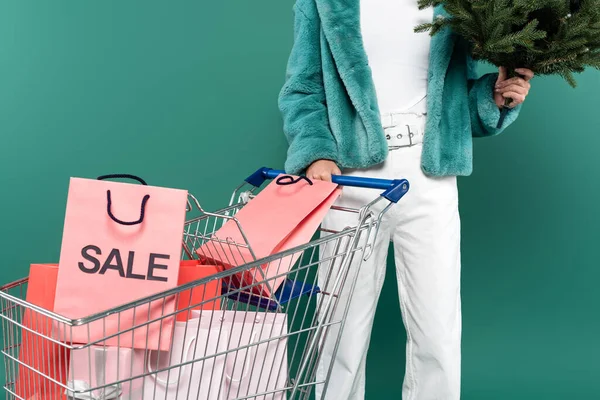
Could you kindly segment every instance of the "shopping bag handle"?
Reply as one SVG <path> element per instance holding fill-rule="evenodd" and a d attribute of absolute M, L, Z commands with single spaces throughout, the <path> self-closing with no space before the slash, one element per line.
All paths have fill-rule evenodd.
<path fill-rule="evenodd" d="M 179 383 L 179 377 L 173 381 L 161 379 L 156 372 L 152 367 L 150 357 L 148 357 L 147 365 L 147 369 L 150 374 L 149 376 L 164 386 L 171 386 Z M 184 353 L 183 353 L 186 357 L 180 362 L 184 363 L 188 362 L 190 357 L 190 352 L 193 346 L 197 339 L 194 336 L 189 342 Z M 185 368 L 191 364 L 188 364 L 179 368 Z M 180 376 L 184 374 L 179 374 Z"/>
<path fill-rule="evenodd" d="M 226 373 L 225 371 L 225 376 L 228 381 L 232 383 L 239 383 L 243 381 L 247 376 L 250 369 L 250 361 L 255 359 L 257 354 L 257 349 L 258 345 L 254 345 L 256 346 L 251 346 L 254 354 L 249 356 L 246 352 L 246 359 L 242 370 L 243 374 L 241 378 L 237 379 L 233 378 L 230 374 L 230 369 L 228 367 Z M 250 340 L 251 343 L 255 343 L 257 335 L 257 331 L 254 331 Z M 225 365 L 228 366 L 227 360 Z M 235 364 L 233 368 L 235 370 Z"/>
<path fill-rule="evenodd" d="M 396 203 L 409 191 L 409 182 L 405 179 L 396 179 L 392 180 L 363 177 L 356 177 L 337 175 L 332 175 L 332 182 L 341 186 L 346 186 L 364 188 L 385 190 L 380 196 L 391 202 Z M 263 167 L 259 169 L 247 178 L 245 181 L 252 186 L 259 187 L 268 179 L 275 179 L 282 175 L 286 175 L 285 171 Z"/>
<path fill-rule="evenodd" d="M 101 394 L 95 395 L 92 391 L 92 389 L 89 383 L 83 380 L 72 380 L 67 383 L 68 389 L 64 390 L 69 400 L 75 399 L 78 400 L 114 400 L 120 398 L 122 393 L 120 385 L 112 385 L 105 387 Z M 73 393 L 75 392 L 85 392 L 83 393 Z"/>
<path fill-rule="evenodd" d="M 119 219 L 113 214 L 112 209 L 112 204 L 111 191 L 107 189 L 107 213 L 112 220 L 117 223 L 122 225 L 129 226 L 137 225 L 142 223 L 144 219 L 145 215 L 146 206 L 149 199 L 151 195 L 145 195 L 142 200 L 140 212 L 140 216 L 138 220 L 132 221 L 124 221 Z M 138 181 L 141 185 L 147 185 L 146 181 L 139 177 L 134 175 L 128 174 L 110 174 L 106 175 L 98 176 L 97 180 L 116 179 L 122 178 L 125 179 L 130 179 Z"/>
<path fill-rule="evenodd" d="M 148 371 L 151 375 L 149 375 L 152 379 L 166 387 L 170 387 L 179 383 L 179 376 L 176 380 L 172 381 L 161 379 L 156 372 L 152 367 L 150 357 L 148 357 L 147 365 L 146 367 Z M 192 351 L 192 347 L 197 340 L 197 337 L 193 337 L 187 345 L 182 357 L 181 363 L 187 363 L 191 361 L 195 354 L 190 354 Z M 218 343 L 222 344 L 221 340 L 224 332 L 226 337 L 224 339 L 226 343 L 228 340 L 226 333 L 219 329 L 211 329 L 208 334 L 209 336 L 215 332 L 218 337 Z M 193 363 L 188 364 L 180 368 L 192 367 Z M 178 375 L 182 377 L 183 372 Z"/>
<path fill-rule="evenodd" d="M 143 185 L 147 185 L 146 181 L 143 179 L 135 175 L 127 174 L 106 174 L 108 175 L 103 175 L 98 177 L 97 180 L 118 179 L 129 179 L 138 181 L 139 183 Z"/>

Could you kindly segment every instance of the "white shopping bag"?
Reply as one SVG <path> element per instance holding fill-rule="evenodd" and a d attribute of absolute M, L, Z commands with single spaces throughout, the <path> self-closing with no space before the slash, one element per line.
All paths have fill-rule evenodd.
<path fill-rule="evenodd" d="M 249 398 L 255 400 L 285 400 L 286 397 L 282 389 L 286 387 L 288 375 L 287 360 L 287 319 L 285 314 L 273 313 L 213 310 L 194 311 L 192 313 L 192 319 L 187 322 L 177 322 L 173 338 L 173 347 L 170 353 L 151 351 L 149 355 L 146 370 L 152 374 L 146 377 L 144 385 L 144 398 L 167 400 L 199 399 L 204 400 L 228 400 L 240 398 Z"/>
<path fill-rule="evenodd" d="M 220 385 L 223 377 L 221 373 L 224 369 L 226 345 L 228 340 L 226 331 L 220 329 L 222 323 L 220 319 L 221 311 L 208 310 L 200 312 L 193 310 L 191 319 L 187 321 L 176 322 L 173 337 L 171 352 L 149 351 L 145 370 L 149 373 L 144 380 L 143 399 L 178 400 L 194 399 L 211 400 L 220 400 Z"/>
<path fill-rule="evenodd" d="M 280 313 L 247 312 L 237 311 L 221 311 L 223 315 L 223 331 L 227 332 L 228 339 L 223 382 L 221 400 L 228 400 L 240 398 L 249 398 L 255 400 L 284 400 L 286 397 L 284 389 L 287 384 L 288 373 L 287 346 L 287 321 L 286 314 Z"/>
<path fill-rule="evenodd" d="M 287 319 L 285 314 L 275 313 L 212 310 L 194 311 L 190 320 L 175 323 L 171 352 L 134 350 L 135 349 L 94 346 L 72 352 L 68 387 L 73 390 L 67 392 L 69 399 L 88 400 L 142 400 L 149 399 L 172 400 L 230 400 L 240 398 L 249 398 L 255 400 L 286 400 L 284 389 L 287 384 L 288 373 L 287 350 Z M 103 385 L 105 389 L 89 390 Z"/>
<path fill-rule="evenodd" d="M 70 359 L 66 394 L 68 399 L 89 400 L 110 400 L 114 399 L 125 400 L 141 400 L 142 380 L 133 378 L 144 373 L 144 351 L 127 348 L 96 346 L 91 346 L 79 349 L 72 349 Z"/>

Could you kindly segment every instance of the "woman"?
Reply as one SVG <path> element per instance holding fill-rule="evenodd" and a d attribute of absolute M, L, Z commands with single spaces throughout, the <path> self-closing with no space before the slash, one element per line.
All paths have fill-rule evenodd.
<path fill-rule="evenodd" d="M 416 0 L 297 0 L 295 7 L 295 40 L 288 64 L 286 81 L 279 98 L 289 148 L 286 166 L 287 173 L 304 174 L 313 179 L 330 180 L 333 174 L 376 177 L 390 179 L 407 178 L 411 185 L 409 193 L 385 215 L 371 257 L 359 269 L 358 283 L 351 300 L 343 296 L 341 301 L 350 301 L 349 310 L 325 399 L 364 399 L 366 357 L 376 305 L 383 284 L 389 240 L 393 242 L 402 315 L 407 333 L 406 370 L 402 392 L 405 400 L 452 400 L 460 398 L 460 358 L 461 318 L 460 293 L 460 226 L 456 177 L 470 174 L 472 170 L 472 137 L 495 136 L 514 121 L 529 90 L 533 73 L 526 69 L 517 70 L 523 78 L 507 79 L 505 69 L 478 78 L 475 74 L 475 62 L 468 56 L 466 44 L 447 29 L 433 36 L 412 31 L 417 24 L 448 16 L 443 6 L 419 11 Z M 337 205 L 361 208 L 378 194 L 363 189 L 346 188 Z M 322 224 L 324 228 L 338 230 L 356 223 L 353 214 L 336 212 L 329 215 Z M 500 130 L 497 125 L 505 98 L 513 98 L 511 108 Z M 320 357 L 325 366 L 335 344 L 331 342 Z M 329 371 L 319 368 L 317 380 L 325 379 Z M 317 393 L 320 399 L 325 389 L 322 384 Z"/>

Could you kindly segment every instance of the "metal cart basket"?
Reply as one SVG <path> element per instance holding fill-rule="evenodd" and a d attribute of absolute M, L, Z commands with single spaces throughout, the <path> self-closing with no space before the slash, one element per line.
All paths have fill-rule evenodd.
<path fill-rule="evenodd" d="M 183 259 L 197 259 L 203 264 L 216 263 L 209 249 L 219 249 L 221 257 L 246 257 L 241 264 L 205 278 L 79 320 L 71 320 L 25 301 L 28 284 L 28 277 L 0 287 L 0 300 L 5 380 L 4 387 L 7 399 L 40 400 L 70 399 L 103 400 L 115 399 L 148 400 L 310 399 L 315 397 L 315 388 L 324 395 L 333 366 L 332 362 L 320 357 L 324 343 L 333 343 L 336 349 L 347 314 L 347 305 L 339 301 L 342 290 L 353 294 L 359 262 L 369 257 L 383 214 L 408 191 L 408 181 L 334 176 L 333 181 L 340 185 L 382 190 L 382 194 L 360 210 L 333 206 L 330 212 L 352 213 L 356 215 L 356 224 L 340 231 L 321 231 L 320 237 L 300 246 L 260 259 L 256 258 L 242 226 L 235 214 L 256 196 L 265 181 L 279 177 L 284 172 L 263 168 L 250 176 L 234 191 L 229 206 L 214 212 L 206 212 L 192 195 L 188 199 L 188 218 L 183 236 Z M 104 345 L 105 340 L 133 335 L 136 330 L 147 328 L 147 324 L 158 324 L 174 331 L 170 352 L 163 352 Z M 65 339 L 74 327 L 103 326 L 106 317 L 126 314 L 134 314 L 134 326 L 85 344 L 73 343 Z M 164 312 L 160 318 L 135 324 L 135 310 L 162 307 L 173 301 L 178 302 L 177 312 Z M 244 240 L 219 239 L 214 235 L 228 220 L 236 223 Z M 183 310 L 192 317 L 172 322 Z M 199 290 L 202 300 L 189 294 Z"/>

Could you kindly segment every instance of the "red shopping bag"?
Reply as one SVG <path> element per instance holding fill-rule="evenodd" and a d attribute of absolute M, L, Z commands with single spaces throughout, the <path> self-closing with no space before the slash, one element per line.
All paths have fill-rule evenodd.
<path fill-rule="evenodd" d="M 24 313 L 22 323 L 25 328 L 21 332 L 21 343 L 19 351 L 19 360 L 25 365 L 19 365 L 15 391 L 20 398 L 31 400 L 64 399 L 62 387 L 51 380 L 66 384 L 68 374 L 69 352 L 67 348 L 51 341 L 52 321 L 48 318 L 28 308 Z M 58 268 L 56 264 L 50 265 L 32 264 L 30 268 L 26 298 L 28 303 L 41 307 L 49 311 L 53 311 Z M 51 379 L 44 378 L 45 375 Z"/>
<path fill-rule="evenodd" d="M 185 321 L 192 318 L 192 310 L 215 310 L 220 308 L 221 280 L 215 279 L 203 284 L 199 285 L 180 293 L 177 303 L 177 310 L 188 310 L 177 313 L 177 321 Z M 185 260 L 181 262 L 178 284 L 181 285 L 201 279 L 206 278 L 219 272 L 221 268 L 214 265 L 202 265 L 196 260 Z M 195 305 L 199 306 L 193 307 Z"/>
<path fill-rule="evenodd" d="M 68 376 L 74 372 L 69 369 L 70 352 L 67 348 L 42 337 L 51 338 L 52 324 L 50 320 L 30 310 L 26 310 L 23 317 L 23 325 L 37 333 L 22 329 L 19 360 L 26 365 L 35 369 L 38 373 L 24 366 L 19 366 L 16 387 L 16 392 L 20 397 L 30 400 L 64 399 L 64 391 L 61 386 L 43 378 L 43 374 L 65 385 Z M 49 311 L 53 311 L 58 271 L 58 264 L 33 264 L 30 268 L 26 301 L 31 304 L 41 307 Z M 204 285 L 199 285 L 189 290 L 180 293 L 177 305 L 177 310 L 186 310 L 192 305 L 205 303 L 186 311 L 177 314 L 177 321 L 184 321 L 194 316 L 192 310 L 199 310 L 220 309 L 219 297 L 221 286 L 220 280 L 213 280 Z M 178 284 L 181 285 L 210 276 L 219 272 L 220 267 L 212 265 L 202 265 L 196 260 L 186 260 L 180 262 L 180 271 Z M 106 347 L 125 354 L 132 354 L 130 350 Z M 84 354 L 87 350 L 79 350 L 79 354 Z"/>
<path fill-rule="evenodd" d="M 148 186 L 140 178 L 119 175 L 106 177 L 127 177 L 138 179 L 143 185 L 75 178 L 70 181 L 59 266 L 55 305 L 55 312 L 72 319 L 83 318 L 177 286 L 183 230 L 187 199 L 187 191 Z M 158 300 L 133 309 L 111 315 L 60 334 L 60 340 L 77 343 L 89 343 L 137 326 L 132 330 L 97 343 L 103 345 L 159 350 L 169 350 L 174 318 L 156 319 L 175 311 L 175 298 Z M 157 320 L 151 324 L 142 325 L 151 320 Z"/>
<path fill-rule="evenodd" d="M 265 257 L 309 242 L 329 210 L 341 193 L 336 184 L 328 182 L 288 176 L 281 176 L 268 185 L 253 199 L 236 214 L 236 218 L 245 233 L 247 240 L 257 259 Z M 245 242 L 236 221 L 230 220 L 207 242 L 196 251 L 201 259 L 214 260 L 228 269 L 253 261 L 250 250 L 242 246 L 233 246 L 228 243 L 244 244 Z M 251 287 L 255 295 L 270 296 L 285 279 L 285 275 L 293 266 L 301 254 L 295 254 L 258 268 L 238 274 L 236 284 Z"/>

